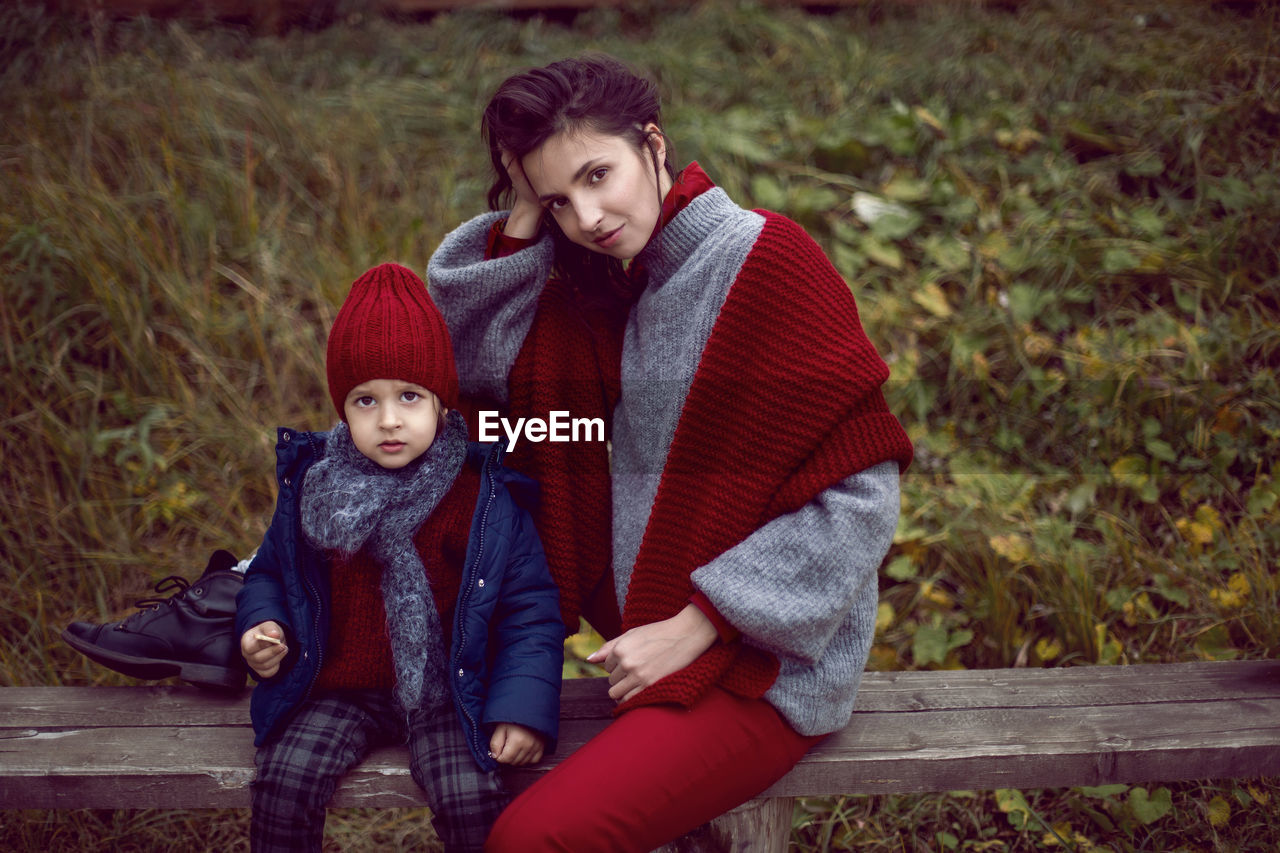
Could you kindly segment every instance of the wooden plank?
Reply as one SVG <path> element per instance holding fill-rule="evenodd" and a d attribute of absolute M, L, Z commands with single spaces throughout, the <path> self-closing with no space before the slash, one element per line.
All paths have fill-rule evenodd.
<path fill-rule="evenodd" d="M 1173 701 L 1263 698 L 1280 694 L 1280 661 L 1234 661 L 1061 668 L 891 672 L 865 674 L 854 712 L 933 710 L 974 707 L 1093 707 L 1102 705 L 1151 704 Z"/>
<path fill-rule="evenodd" d="M 766 793 L 770 796 L 1043 787 L 1129 782 L 1280 775 L 1280 661 L 974 672 L 868 673 L 850 726 L 817 746 L 794 770 Z M 253 747 L 247 716 L 247 695 L 230 696 L 181 687 L 106 688 L 46 687 L 0 689 L 0 807 L 215 807 L 248 805 L 247 784 L 253 773 Z M 424 804 L 408 773 L 404 748 L 379 750 L 343 782 L 334 806 L 396 806 Z M 565 682 L 560 757 L 571 753 L 608 723 L 612 707 L 603 679 Z M 559 758 L 536 769 L 509 773 L 514 788 L 523 789 Z"/>
<path fill-rule="evenodd" d="M 185 808 L 248 807 L 248 785 L 254 774 L 254 751 L 251 732 L 245 728 L 212 726 L 166 728 L 155 726 L 137 728 L 120 726 L 33 734 L 31 730 L 0 729 L 0 808 L 117 808 L 138 807 Z M 336 806 L 425 806 L 425 800 L 409 774 L 407 752 L 402 746 L 375 750 L 361 767 L 343 780 L 332 804 Z"/>
<path fill-rule="evenodd" d="M 108 14 L 122 16 L 150 15 L 155 17 L 238 18 L 271 16 L 286 19 L 301 18 L 322 8 L 322 4 L 311 0 L 45 0 L 50 6 L 65 11 L 84 14 L 100 10 Z M 507 12 L 527 12 L 544 10 L 609 8 L 623 6 L 623 0 L 375 0 L 368 3 L 365 11 L 370 14 L 417 14 L 468 9 Z M 769 6 L 859 7 L 886 0 L 765 0 Z M 957 5 L 980 6 L 996 4 L 1008 7 L 1022 0 L 889 0 L 892 4 L 902 6 L 937 5 Z"/>
<path fill-rule="evenodd" d="M 1092 707 L 1109 704 L 1146 704 L 1202 698 L 1209 700 L 1263 698 L 1280 694 L 1280 661 L 1231 661 L 1074 668 L 885 672 L 865 673 L 854 713 L 954 709 L 970 707 Z M 8 727 L 127 725 L 248 725 L 248 692 L 227 694 L 174 685 L 126 687 L 0 687 L 0 717 Z M 573 679 L 563 683 L 562 714 L 563 719 L 609 719 L 614 704 L 607 697 L 607 679 Z"/>
<path fill-rule="evenodd" d="M 812 795 L 822 793 L 901 793 L 960 789 L 1029 788 L 1280 775 L 1280 696 L 1262 700 L 1169 703 L 1159 706 L 1111 706 L 1089 709 L 981 709 L 864 715 L 813 749 L 797 767 L 764 796 Z"/>
<path fill-rule="evenodd" d="M 172 726 L 176 724 L 218 726 L 250 726 L 248 690 L 232 694 L 180 685 L 153 685 L 149 686 L 73 687 L 49 686 L 0 688 L 0 719 L 7 728 L 37 728 L 103 726 Z M 564 719 L 609 718 L 614 704 L 607 696 L 607 679 L 566 680 L 562 692 L 561 714 Z"/>
<path fill-rule="evenodd" d="M 861 715 L 852 727 L 823 742 L 764 796 L 788 796 L 1035 787 L 1280 775 L 1280 698 L 1242 702 L 1167 703 L 1162 714 L 1136 714 L 1130 705 L 1068 711 L 1058 709 L 978 709 Z M 44 808 L 75 807 L 227 807 L 248 805 L 247 785 L 253 774 L 253 749 L 245 728 L 216 727 L 112 727 L 45 733 L 11 729 L 0 730 L 0 805 Z M 407 751 L 398 747 L 379 750 L 343 783 L 333 805 L 386 807 L 424 804 L 407 771 Z M 597 721 L 568 721 L 560 754 L 569 754 L 600 729 Z M 521 790 L 553 765 L 509 774 L 513 787 Z"/>
<path fill-rule="evenodd" d="M 379 5 L 382 11 L 409 14 L 469 9 L 491 11 L 534 11 L 554 9 L 585 9 L 615 7 L 622 5 L 622 0 L 380 0 Z"/>
<path fill-rule="evenodd" d="M 249 691 L 229 693 L 175 685 L 155 685 L 130 687 L 67 687 L 49 686 L 0 688 L 0 719 L 7 728 L 25 728 L 172 725 L 249 726 Z"/>

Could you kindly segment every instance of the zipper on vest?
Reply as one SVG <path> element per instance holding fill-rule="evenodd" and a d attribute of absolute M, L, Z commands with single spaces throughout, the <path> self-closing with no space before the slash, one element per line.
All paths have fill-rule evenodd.
<path fill-rule="evenodd" d="M 461 591 L 455 614 L 459 653 L 466 644 L 466 634 L 462 615 L 474 585 L 474 576 L 478 571 L 483 556 L 485 535 L 487 528 L 487 518 L 496 494 L 492 471 L 491 456 L 485 462 L 484 479 L 489 485 L 489 491 L 481 516 L 479 536 L 475 558 L 468 571 L 464 576 L 467 580 L 466 588 Z M 480 741 L 479 735 L 480 727 L 464 701 L 455 702 L 466 718 L 470 728 L 468 733 L 473 750 L 479 755 L 488 754 L 488 749 Z M 460 654 L 453 659 L 451 669 L 451 678 L 460 680 L 462 672 L 458 666 L 460 662 Z"/>
<path fill-rule="evenodd" d="M 303 570 L 302 574 L 305 587 L 313 603 L 315 613 L 313 618 L 312 635 L 317 654 L 312 674 L 301 701 L 306 701 L 310 696 L 318 679 L 323 661 L 323 650 L 320 638 L 321 611 L 323 606 L 319 592 L 311 580 L 309 572 Z M 322 452 L 313 434 L 308 432 L 307 436 L 309 448 L 314 455 Z M 301 529 L 301 516 L 299 512 L 297 522 L 299 535 L 297 541 L 305 548 L 310 548 Z M 302 483 L 297 483 L 298 497 L 300 502 Z M 302 654 L 305 661 L 309 656 L 309 651 L 304 648 Z M 315 561 L 308 561 L 309 565 Z"/>

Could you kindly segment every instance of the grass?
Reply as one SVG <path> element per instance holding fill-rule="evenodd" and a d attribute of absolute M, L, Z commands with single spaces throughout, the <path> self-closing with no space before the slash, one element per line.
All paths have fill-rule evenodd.
<path fill-rule="evenodd" d="M 854 286 L 868 331 L 891 363 L 890 402 L 913 436 L 918 457 L 903 482 L 903 520 L 882 576 L 881 619 L 871 664 L 877 668 L 1051 666 L 1276 656 L 1280 649 L 1280 386 L 1274 365 L 1280 362 L 1280 15 L 1274 3 L 1025 0 L 1022 4 L 879 4 L 825 14 L 766 4 L 647 5 L 554 16 L 462 12 L 404 21 L 349 14 L 333 26 L 262 37 L 230 24 L 67 19 L 30 4 L 0 9 L 0 277 L 0 372 L 7 392 L 0 415 L 0 577 L 17 594 L 0 603 L 0 684 L 129 683 L 75 654 L 57 638 L 67 621 L 117 619 L 163 575 L 197 573 L 213 548 L 253 549 L 271 512 L 272 427 L 328 425 L 322 366 L 324 333 L 350 281 L 371 264 L 394 259 L 420 271 L 443 234 L 481 209 L 488 168 L 475 131 L 481 103 L 508 72 L 592 47 L 610 51 L 659 75 L 677 158 L 698 161 L 739 201 L 784 211 L 813 232 Z M 812 799 L 796 810 L 796 849 L 1263 850 L 1278 846 L 1276 779 L 1098 791 L 958 792 L 949 795 Z M 0 819 L 6 849 L 163 849 L 199 837 L 215 850 L 243 845 L 244 813 L 7 812 Z M 425 838 L 423 812 L 336 812 L 329 836 L 345 849 L 381 849 Z"/>

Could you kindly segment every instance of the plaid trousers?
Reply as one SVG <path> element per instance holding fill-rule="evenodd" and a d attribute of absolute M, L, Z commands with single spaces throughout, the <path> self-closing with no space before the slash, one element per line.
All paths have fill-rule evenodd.
<path fill-rule="evenodd" d="M 472 756 L 451 703 L 434 712 L 415 710 L 407 720 L 387 690 L 352 690 L 326 692 L 308 701 L 288 723 L 283 732 L 256 752 L 257 776 L 251 784 L 252 819 L 250 835 L 251 851 L 321 851 L 326 808 L 341 777 L 377 746 L 408 741 L 411 777 L 424 791 L 432 813 L 432 822 L 447 851 L 480 851 L 491 826 L 510 799 L 497 773 L 481 771 Z"/>

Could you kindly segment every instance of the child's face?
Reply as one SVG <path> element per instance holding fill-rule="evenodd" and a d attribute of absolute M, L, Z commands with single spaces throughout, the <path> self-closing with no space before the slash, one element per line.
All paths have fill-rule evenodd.
<path fill-rule="evenodd" d="M 377 379 L 361 383 L 351 390 L 344 403 L 344 411 L 354 444 L 361 453 L 385 469 L 399 469 L 415 460 L 431 446 L 446 411 L 435 394 L 416 384 L 401 380 Z"/>
<path fill-rule="evenodd" d="M 558 132 L 521 161 L 530 185 L 545 208 L 550 211 L 566 237 L 585 248 L 623 260 L 634 258 L 647 245 L 660 216 L 663 197 L 672 184 L 664 168 L 665 149 L 655 124 L 649 141 L 655 148 L 659 168 L 656 172 L 648 150 L 641 152 L 627 139 L 586 130 Z"/>

